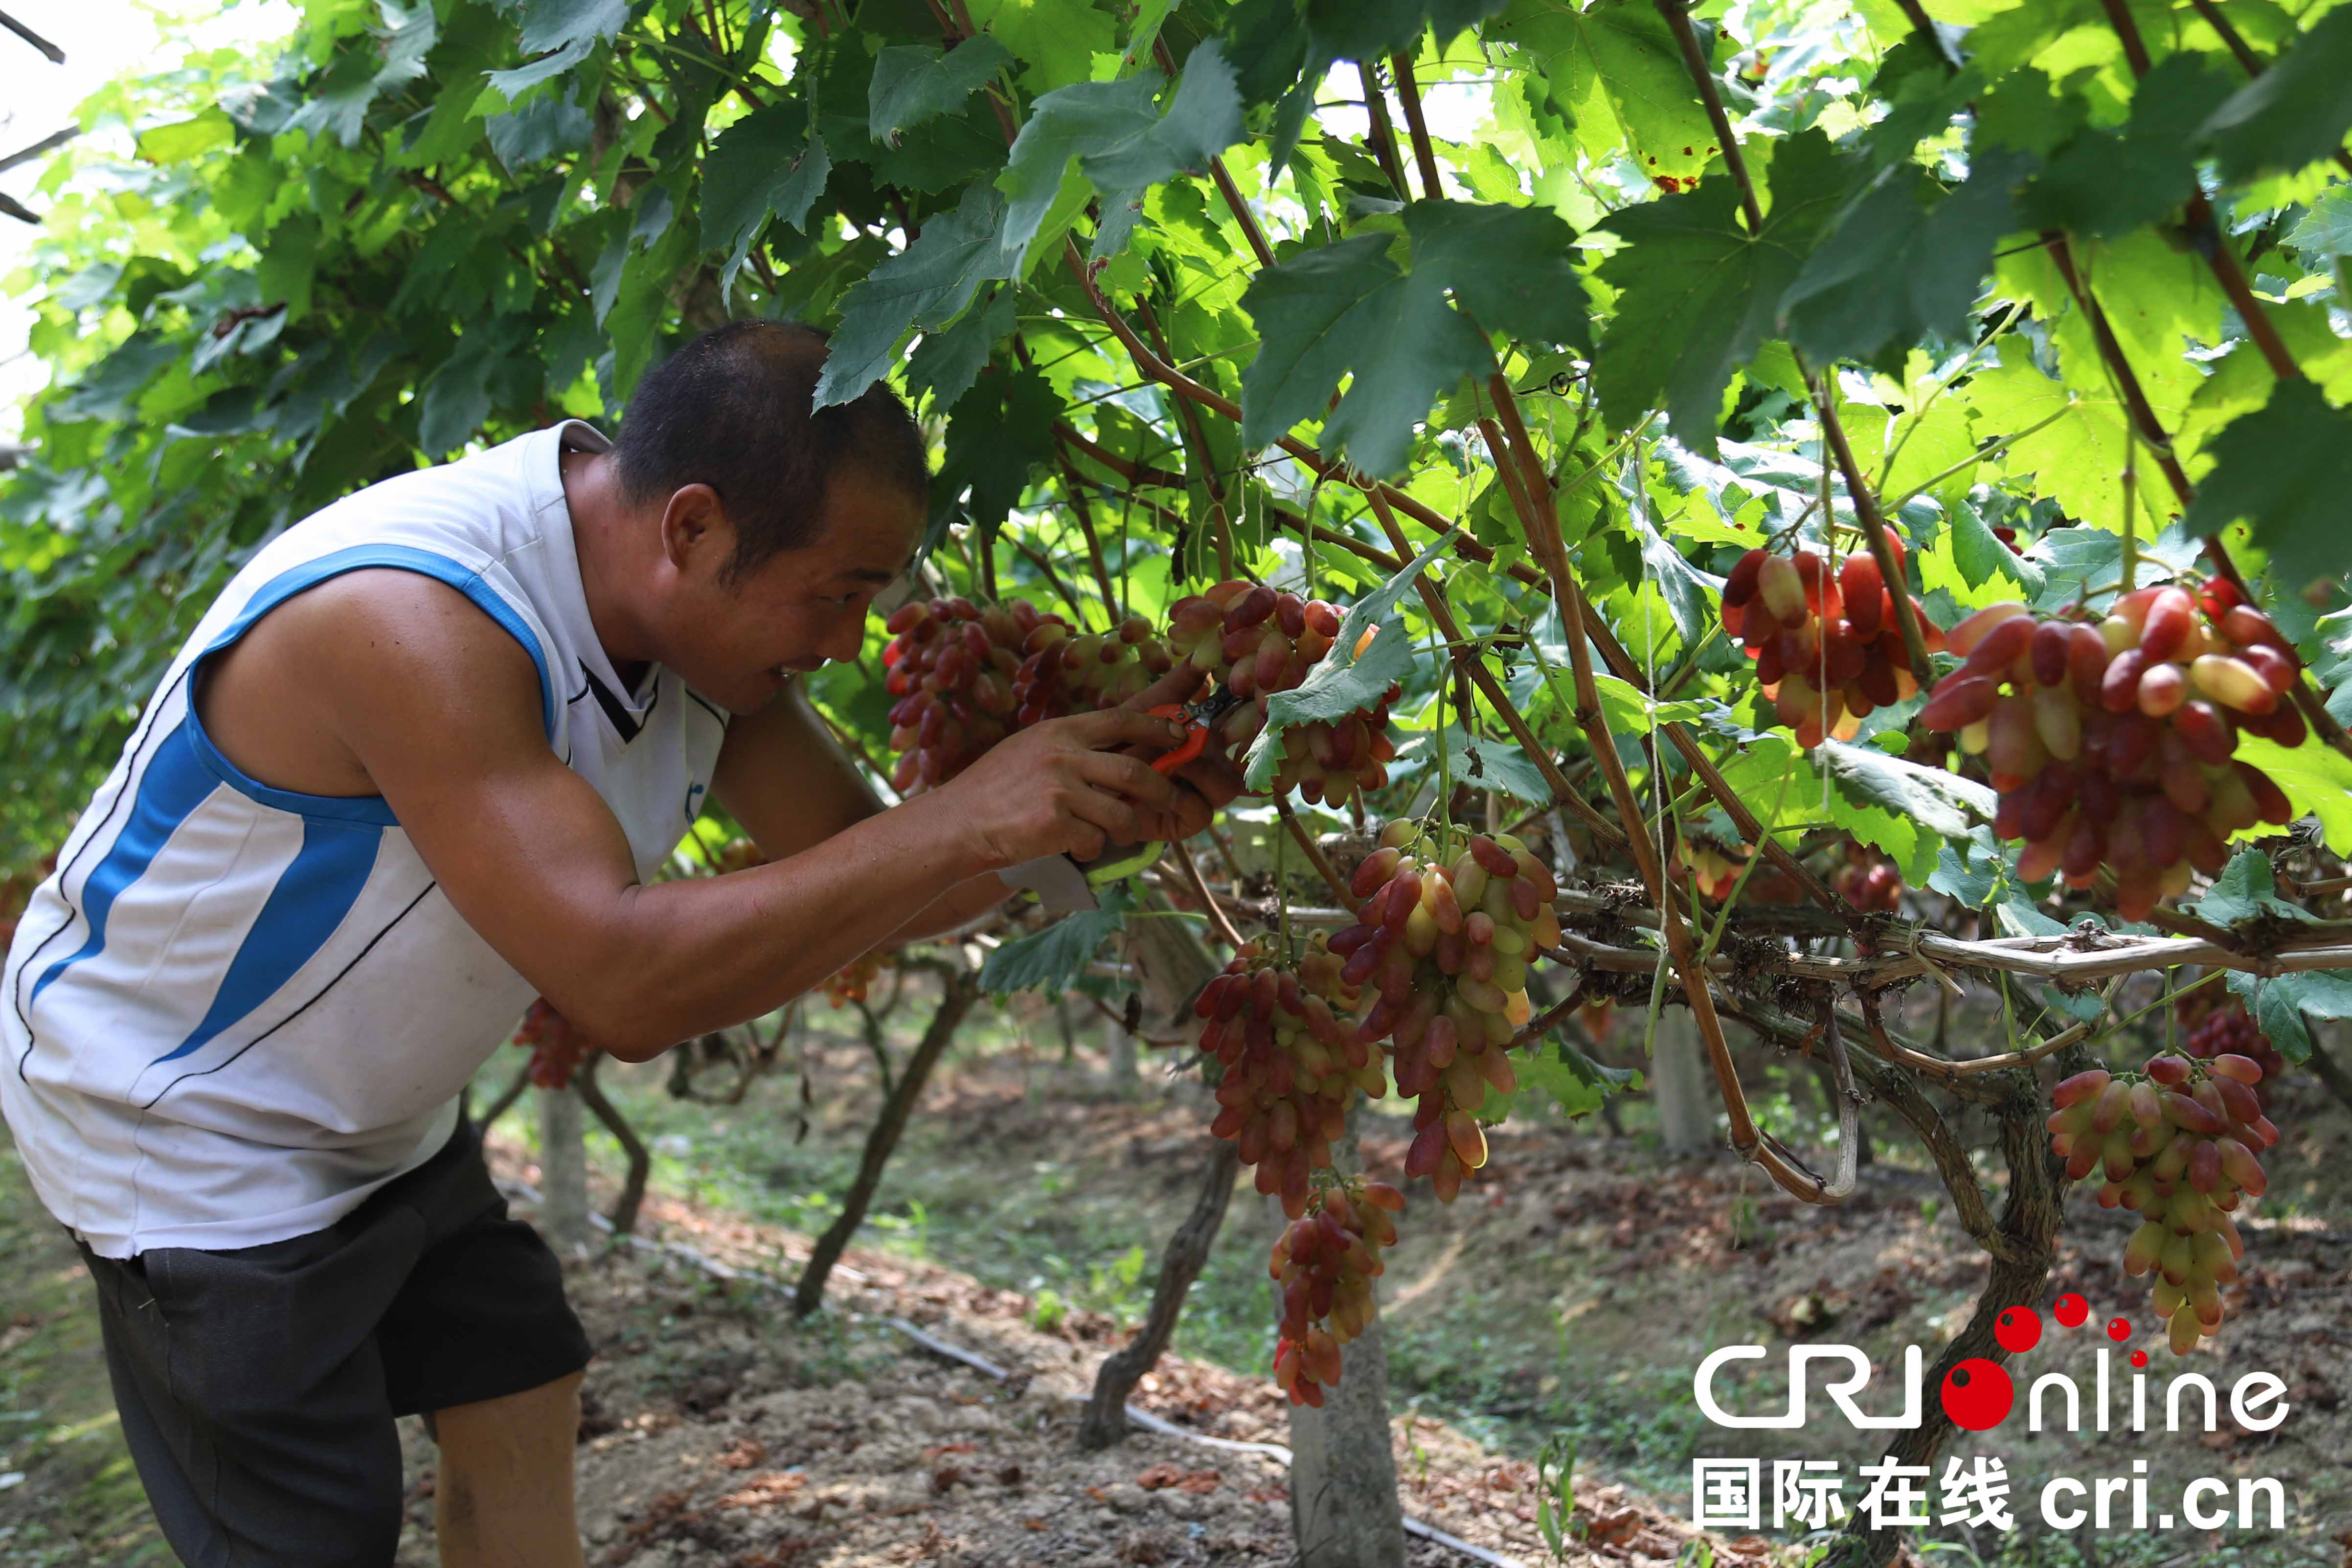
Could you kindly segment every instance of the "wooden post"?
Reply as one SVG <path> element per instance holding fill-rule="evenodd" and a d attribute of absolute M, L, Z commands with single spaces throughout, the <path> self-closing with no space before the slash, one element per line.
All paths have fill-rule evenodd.
<path fill-rule="evenodd" d="M 551 1247 L 563 1258 L 585 1257 L 593 1241 L 587 1180 L 583 1099 L 576 1084 L 562 1089 L 539 1089 L 541 1205 L 537 1226 Z"/>
<path fill-rule="evenodd" d="M 1712 1076 L 1686 1012 L 1671 1008 L 1660 1016 L 1647 1079 L 1656 1105 L 1662 1144 L 1667 1152 L 1679 1154 L 1705 1152 L 1721 1147 L 1722 1139 L 1716 1127 L 1716 1113 L 1720 1108 Z"/>
<path fill-rule="evenodd" d="M 1366 1332 L 1345 1346 L 1342 1382 L 1327 1392 L 1322 1407 L 1291 1406 L 1289 1427 L 1294 1460 L 1289 1482 L 1297 1568 L 1404 1568 L 1404 1534 L 1387 1405 L 1383 1323 L 1377 1319 Z M 1360 1171 L 1354 1109 L 1332 1151 L 1335 1169 L 1350 1175 Z"/>

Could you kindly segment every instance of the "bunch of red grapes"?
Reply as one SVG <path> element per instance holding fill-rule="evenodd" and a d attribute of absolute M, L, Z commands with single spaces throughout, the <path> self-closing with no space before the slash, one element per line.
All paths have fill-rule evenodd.
<path fill-rule="evenodd" d="M 838 1010 L 847 1002 L 864 1003 L 867 999 L 871 984 L 880 974 L 883 968 L 883 955 L 878 952 L 870 952 L 862 955 L 825 980 L 822 988 L 833 1009 Z"/>
<path fill-rule="evenodd" d="M 1330 949 L 1345 958 L 1342 980 L 1373 986 L 1378 993 L 1356 1033 L 1365 1042 L 1390 1040 L 1398 1090 L 1416 1098 L 1415 1135 L 1405 1160 L 1408 1176 L 1429 1175 L 1440 1201 L 1452 1202 L 1465 1174 L 1486 1163 L 1487 1144 L 1476 1116 L 1490 1089 L 1507 1093 L 1517 1086 L 1506 1049 L 1533 1011 L 1525 988 L 1531 959 L 1560 942 L 1553 873 L 1519 841 L 1449 827 L 1425 834 L 1413 822 L 1389 823 L 1375 851 L 1357 868 L 1350 888 L 1361 899 L 1357 923 L 1331 937 Z"/>
<path fill-rule="evenodd" d="M 2128 1207 L 2143 1216 L 2125 1252 L 2124 1271 L 2134 1277 L 2158 1274 L 2151 1298 L 2178 1355 L 2217 1331 L 2224 1313 L 2218 1289 L 2236 1279 L 2244 1244 L 2231 1215 L 2246 1197 L 2261 1197 L 2268 1182 L 2257 1155 L 2278 1142 L 2278 1130 L 2262 1111 L 2253 1091 L 2263 1068 L 2244 1056 L 2223 1054 L 2206 1065 L 2168 1054 L 2152 1058 L 2144 1075 L 2114 1075 L 2101 1068 L 2077 1074 L 2056 1086 L 2049 1125 L 2054 1152 L 2067 1159 L 2067 1174 L 2076 1180 L 2102 1172 L 2101 1207 Z"/>
<path fill-rule="evenodd" d="M 1322 1405 L 1324 1389 L 1338 1384 L 1341 1374 L 1340 1348 L 1366 1330 L 1378 1313 L 1372 1280 L 1385 1270 L 1381 1250 L 1394 1244 L 1397 1233 L 1390 1215 L 1403 1211 L 1404 1196 L 1393 1186 L 1376 1181 L 1356 1184 L 1341 1180 L 1321 1189 L 1309 1210 L 1296 1217 L 1273 1246 L 1268 1269 L 1281 1291 L 1283 1310 L 1275 1363 L 1276 1382 L 1294 1405 Z"/>
<path fill-rule="evenodd" d="M 1912 696 L 1931 671 L 1913 669 L 1899 627 L 1893 595 L 1905 585 L 1885 584 L 1875 558 L 1864 552 L 1849 554 L 1833 571 L 1822 554 L 1807 547 L 1790 558 L 1758 549 L 1748 552 L 1728 574 L 1722 594 L 1722 621 L 1727 634 L 1740 640 L 1778 716 L 1807 750 L 1830 738 L 1851 740 L 1868 713 Z M 1909 601 L 1928 653 L 1941 648 L 1940 636 L 1915 596 Z M 1903 543 L 1889 535 L 1898 572 L 1906 556 Z"/>
<path fill-rule="evenodd" d="M 1330 1165 L 1330 1142 L 1341 1135 L 1350 1098 L 1358 1089 L 1376 1097 L 1387 1093 L 1387 1079 L 1369 1043 L 1340 1020 L 1356 1006 L 1358 991 L 1339 979 L 1340 965 L 1318 931 L 1294 969 L 1282 963 L 1279 940 L 1271 934 L 1254 939 L 1202 991 L 1193 1008 L 1205 1022 L 1199 1047 L 1223 1068 L 1215 1093 L 1220 1109 L 1211 1129 L 1214 1136 L 1235 1140 L 1242 1163 L 1255 1167 L 1257 1191 L 1278 1196 L 1294 1220 L 1307 1211 L 1314 1172 Z"/>
<path fill-rule="evenodd" d="M 1169 640 L 1177 656 L 1220 680 L 1241 701 L 1220 719 L 1220 734 L 1236 756 L 1265 728 L 1270 695 L 1297 688 L 1330 650 L 1340 626 L 1340 611 L 1329 604 L 1238 580 L 1228 580 L 1171 605 Z M 1392 685 L 1380 703 L 1334 721 L 1287 725 L 1272 793 L 1285 796 L 1296 788 L 1309 803 L 1342 804 L 1358 791 L 1381 788 L 1395 750 L 1388 733 L 1388 706 L 1399 694 Z"/>
<path fill-rule="evenodd" d="M 1843 858 L 1830 877 L 1831 886 L 1855 910 L 1866 912 L 1892 912 L 1898 910 L 1904 885 L 1899 869 L 1891 859 L 1877 852 L 1874 847 L 1849 840 Z"/>
<path fill-rule="evenodd" d="M 2175 1004 L 2176 1014 L 2189 1031 L 2182 1047 L 2190 1057 L 2210 1061 L 2226 1054 L 2237 1054 L 2253 1061 L 2262 1070 L 2262 1078 L 2253 1084 L 2257 1100 L 2266 1110 L 2275 1082 L 2286 1073 L 2289 1065 L 2237 998 L 2226 995 L 2209 1001 L 2201 999 L 2221 989 L 2218 984 L 2207 984 L 2183 994 Z"/>
<path fill-rule="evenodd" d="M 2193 872 L 2218 873 L 2226 862 L 2228 836 L 2262 821 L 2284 826 L 2294 815 L 2284 792 L 2259 768 L 2233 757 L 2242 731 L 2292 747 L 2305 739 L 2304 721 L 2287 699 L 2300 667 L 2288 640 L 2224 580 L 2207 582 L 2201 596 L 2176 584 L 2124 594 L 2105 618 L 2037 617 L 2014 602 L 1981 609 L 1950 631 L 1948 646 L 1966 662 L 1937 684 L 1919 718 L 1928 731 L 1957 731 L 1963 750 L 1984 756 L 2000 800 L 1993 826 L 2000 837 L 2025 840 L 2019 872 L 2030 883 L 2060 872 L 2071 888 L 2089 888 L 2104 865 L 2114 871 L 2117 913 L 2143 921 L 2160 900 L 2187 890 Z"/>
<path fill-rule="evenodd" d="M 544 997 L 535 999 L 512 1037 L 511 1044 L 530 1049 L 529 1071 L 531 1082 L 538 1088 L 561 1090 L 568 1086 L 581 1061 L 599 1049 L 578 1032 Z"/>
<path fill-rule="evenodd" d="M 1024 599 L 982 607 L 959 597 L 908 602 L 886 622 L 894 637 L 884 650 L 892 749 L 900 754 L 891 784 L 902 795 L 937 786 L 954 777 L 1007 734 L 1046 719 L 1112 706 L 1135 695 L 1175 663 L 1141 617 L 1130 616 L 1112 634 L 1078 633 L 1058 616 L 1041 613 Z"/>

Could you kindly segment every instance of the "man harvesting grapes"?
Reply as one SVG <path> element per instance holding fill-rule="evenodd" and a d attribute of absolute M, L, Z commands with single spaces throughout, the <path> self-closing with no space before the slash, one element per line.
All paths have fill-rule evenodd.
<path fill-rule="evenodd" d="M 269 542 L 235 577 L 179 653 L 22 921 L 7 962 L 0 1101 L 42 1201 L 75 1235 L 97 1283 L 110 1371 L 126 1438 L 169 1542 L 190 1563 L 383 1564 L 393 1556 L 402 1500 L 396 1415 L 425 1413 L 442 1448 L 436 1498 L 445 1563 L 581 1563 L 571 1494 L 578 1382 L 590 1351 L 545 1246 L 505 1213 L 455 1099 L 537 994 L 625 1060 L 775 1009 L 868 950 L 960 926 L 1007 896 L 998 871 L 1031 858 L 1196 832 L 1239 784 L 1213 755 L 1174 783 L 1120 748 L 1168 749 L 1181 731 L 1142 710 L 1188 694 L 1184 668 L 1122 708 L 1034 724 L 947 783 L 885 811 L 819 723 L 793 678 L 858 651 L 872 599 L 907 569 L 925 523 L 928 478 L 921 435 L 887 388 L 813 413 L 824 340 L 805 327 L 741 321 L 699 337 L 644 380 L 616 444 L 576 420 L 354 493 Z M 651 881 L 709 795 L 751 832 L 771 864 L 706 879 Z"/>

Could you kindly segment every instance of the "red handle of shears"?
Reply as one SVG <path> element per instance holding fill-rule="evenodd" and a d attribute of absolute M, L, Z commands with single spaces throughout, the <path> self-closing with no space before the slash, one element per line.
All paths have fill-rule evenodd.
<path fill-rule="evenodd" d="M 1206 724 L 1194 721 L 1189 723 L 1187 737 L 1180 745 L 1155 760 L 1150 766 L 1165 775 L 1172 775 L 1173 772 L 1197 758 L 1204 749 L 1207 733 Z M 1187 710 L 1181 704 L 1165 704 L 1148 710 L 1154 716 L 1179 721 L 1188 720 Z"/>

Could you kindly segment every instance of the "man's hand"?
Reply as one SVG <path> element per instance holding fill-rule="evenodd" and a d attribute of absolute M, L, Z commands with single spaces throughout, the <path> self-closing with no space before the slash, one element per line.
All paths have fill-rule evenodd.
<path fill-rule="evenodd" d="M 909 804 L 928 811 L 950 813 L 965 845 L 993 870 L 1058 852 L 1084 860 L 1097 858 L 1108 844 L 1140 842 L 1179 820 L 1181 786 L 1151 768 L 1148 760 L 1181 743 L 1183 727 L 1132 705 L 1036 724 L 996 744 L 957 778 Z"/>
<path fill-rule="evenodd" d="M 1139 811 L 1139 832 L 1134 841 L 1187 839 L 1206 828 L 1214 814 L 1244 792 L 1244 780 L 1239 770 L 1226 753 L 1223 742 L 1213 724 L 1199 755 L 1178 770 L 1174 778 L 1179 786 L 1167 808 Z M 1181 664 L 1122 706 L 1144 712 L 1155 707 L 1192 700 L 1206 679 L 1200 671 Z M 1147 763 L 1169 749 L 1160 747 L 1138 752 Z"/>

